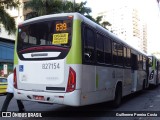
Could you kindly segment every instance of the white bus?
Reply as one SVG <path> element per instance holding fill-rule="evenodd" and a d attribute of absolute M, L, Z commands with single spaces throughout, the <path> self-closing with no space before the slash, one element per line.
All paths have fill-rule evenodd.
<path fill-rule="evenodd" d="M 118 106 L 121 102 L 122 97 L 132 93 L 143 89 L 147 87 L 147 80 L 146 66 L 147 56 L 127 44 L 110 32 L 82 15 L 78 13 L 63 13 L 61 14 L 56 14 L 43 16 L 24 21 L 23 23 L 18 26 L 17 37 L 14 55 L 14 84 L 15 90 L 14 94 L 17 99 L 34 101 L 48 103 L 62 104 L 72 106 L 80 106 L 98 103 L 113 100 L 114 106 Z"/>
<path fill-rule="evenodd" d="M 148 55 L 149 61 L 149 78 L 148 76 L 149 80 L 148 80 L 150 85 L 153 85 L 158 86 L 158 85 L 160 82 L 160 61 L 155 57 L 157 56 L 151 55 L 149 57 Z"/>

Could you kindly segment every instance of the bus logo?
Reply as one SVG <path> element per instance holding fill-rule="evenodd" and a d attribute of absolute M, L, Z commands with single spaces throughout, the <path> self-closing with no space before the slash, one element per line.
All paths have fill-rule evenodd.
<path fill-rule="evenodd" d="M 11 117 L 11 112 L 2 112 L 2 117 Z"/>
<path fill-rule="evenodd" d="M 24 69 L 23 65 L 19 65 L 19 72 L 23 72 L 24 70 Z"/>

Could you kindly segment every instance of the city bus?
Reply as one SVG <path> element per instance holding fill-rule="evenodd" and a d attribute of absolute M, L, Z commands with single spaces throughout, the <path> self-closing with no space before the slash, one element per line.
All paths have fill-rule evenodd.
<path fill-rule="evenodd" d="M 148 86 L 147 71 L 146 67 L 147 61 L 147 55 L 137 50 L 126 43 L 104 28 L 78 13 L 63 13 L 59 14 L 55 14 L 38 17 L 25 21 L 18 26 L 17 35 L 17 39 L 15 43 L 14 60 L 14 95 L 16 99 L 26 100 L 38 102 L 61 104 L 71 106 L 81 106 L 99 103 L 109 101 L 113 101 L 113 106 L 118 107 L 120 104 L 123 97 L 130 94 L 144 89 Z"/>
<path fill-rule="evenodd" d="M 157 58 L 157 57 L 153 55 L 149 55 L 151 56 L 148 56 L 149 60 L 149 78 L 148 76 L 149 81 L 148 79 L 150 85 L 158 86 L 158 85 L 160 82 L 160 62 Z"/>

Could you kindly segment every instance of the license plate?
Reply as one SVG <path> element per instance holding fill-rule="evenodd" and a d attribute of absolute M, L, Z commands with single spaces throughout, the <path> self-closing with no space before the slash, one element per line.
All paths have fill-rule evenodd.
<path fill-rule="evenodd" d="M 36 100 L 44 101 L 44 96 L 39 96 L 35 95 L 32 97 Z"/>

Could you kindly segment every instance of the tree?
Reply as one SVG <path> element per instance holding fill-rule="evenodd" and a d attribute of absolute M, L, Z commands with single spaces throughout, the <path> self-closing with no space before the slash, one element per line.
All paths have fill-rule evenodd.
<path fill-rule="evenodd" d="M 96 24 L 97 23 L 106 29 L 107 29 L 106 26 L 111 26 L 111 24 L 107 21 L 103 21 L 102 23 L 102 20 L 103 16 L 97 16 L 95 20 Z"/>
<path fill-rule="evenodd" d="M 25 9 L 29 9 L 28 8 L 32 10 L 33 11 L 28 14 L 29 15 L 29 19 L 30 18 L 38 16 L 46 15 L 50 14 L 66 12 L 78 12 L 84 15 L 90 15 L 88 14 L 92 11 L 91 10 L 89 7 L 85 7 L 85 6 L 87 2 L 75 3 L 70 2 L 72 1 L 55 0 L 30 0 L 32 1 L 28 1 L 24 6 Z"/>
<path fill-rule="evenodd" d="M 7 32 L 8 30 L 8 34 L 15 34 L 16 30 L 16 26 L 14 18 L 13 18 L 6 12 L 5 8 L 9 8 L 12 7 L 17 8 L 19 3 L 18 0 L 17 1 L 13 0 L 0 0 L 0 23 L 3 24 L 4 27 Z"/>
<path fill-rule="evenodd" d="M 101 23 L 102 27 L 106 28 L 106 26 L 111 26 L 111 24 L 107 21 L 105 21 Z"/>
<path fill-rule="evenodd" d="M 32 1 L 28 1 L 24 6 L 25 9 L 30 9 L 33 11 L 27 14 L 27 19 L 28 19 L 39 16 L 45 15 L 58 13 L 63 12 L 63 1 L 61 0 L 30 0 Z"/>
<path fill-rule="evenodd" d="M 108 30 L 107 27 L 107 26 L 111 26 L 111 24 L 107 21 L 102 21 L 103 16 L 97 16 L 95 19 L 91 16 L 86 16 L 86 17 L 95 22 L 103 27 Z M 111 32 L 112 32 L 112 31 L 111 30 Z"/>
<path fill-rule="evenodd" d="M 85 6 L 87 2 L 87 1 L 79 3 L 68 2 L 66 3 L 64 9 L 65 7 L 64 12 L 77 12 L 82 14 L 91 20 L 95 22 L 103 27 L 107 29 L 106 26 L 111 26 L 111 24 L 107 21 L 103 21 L 102 23 L 102 20 L 103 16 L 99 16 L 95 18 L 97 19 L 95 19 L 89 14 L 92 12 L 91 8 L 87 7 L 85 7 Z"/>
<path fill-rule="evenodd" d="M 87 1 L 79 3 L 74 3 L 70 1 L 66 1 L 64 5 L 64 12 L 77 12 L 83 15 L 88 15 L 92 12 L 91 9 L 92 8 L 86 7 L 85 6 L 87 2 Z"/>
<path fill-rule="evenodd" d="M 27 19 L 43 15 L 45 15 L 57 13 L 62 13 L 77 12 L 85 16 L 95 22 L 101 25 L 105 28 L 106 28 L 107 25 L 112 25 L 109 22 L 105 21 L 103 22 L 102 21 L 102 16 L 98 16 L 95 20 L 90 14 L 92 12 L 91 8 L 87 7 L 86 6 L 87 1 L 79 3 L 75 3 L 74 1 L 74 3 L 70 1 L 58 0 L 30 0 L 32 1 L 28 1 L 25 5 L 24 8 L 27 9 L 29 8 L 33 11 L 27 14 Z M 103 23 L 104 24 L 101 24 L 101 22 Z"/>
<path fill-rule="evenodd" d="M 97 16 L 95 20 L 96 23 L 100 24 L 101 20 L 102 22 L 102 17 L 104 16 Z"/>

